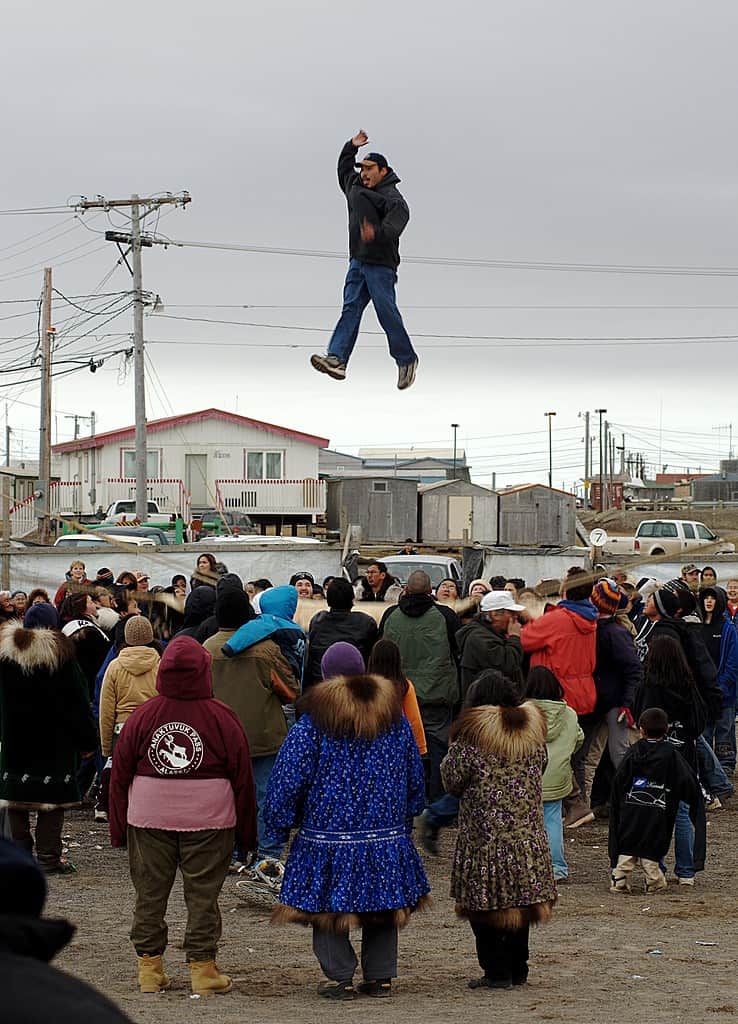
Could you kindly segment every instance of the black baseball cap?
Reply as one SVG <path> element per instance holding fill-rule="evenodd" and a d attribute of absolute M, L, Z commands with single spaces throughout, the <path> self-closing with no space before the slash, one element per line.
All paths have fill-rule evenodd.
<path fill-rule="evenodd" d="M 356 166 L 359 170 L 365 163 L 375 163 L 380 169 L 390 167 L 385 156 L 379 153 L 371 152 L 366 154 L 361 162 L 357 162 Z"/>

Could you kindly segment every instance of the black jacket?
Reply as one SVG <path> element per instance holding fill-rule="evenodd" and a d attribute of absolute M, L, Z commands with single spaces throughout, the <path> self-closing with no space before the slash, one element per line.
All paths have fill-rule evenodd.
<path fill-rule="evenodd" d="M 707 711 L 708 722 L 715 722 L 722 712 L 723 702 L 723 693 L 717 682 L 717 670 L 708 652 L 702 636 L 702 627 L 700 622 L 689 622 L 675 618 L 663 618 L 651 623 L 647 621 L 636 639 L 636 645 L 640 648 L 643 661 L 653 640 L 660 636 L 668 636 L 678 641 L 681 645 L 691 669 L 694 679 Z"/>
<path fill-rule="evenodd" d="M 331 645 L 341 641 L 350 643 L 359 650 L 366 664 L 377 637 L 379 630 L 374 619 L 364 612 L 329 609 L 318 613 L 311 620 L 308 633 L 308 650 L 303 679 L 303 689 L 308 687 L 322 680 L 321 659 Z"/>
<path fill-rule="evenodd" d="M 0 1014 L 3 1024 L 28 1024 L 33 1021 L 47 1021 L 56 1024 L 78 1024 L 82 1021 L 94 1024 L 130 1024 L 130 1019 L 118 1009 L 107 998 L 83 981 L 49 966 L 49 962 L 63 946 L 68 944 L 76 929 L 67 922 L 13 914 L 0 914 L 0 976 L 2 980 L 2 1007 Z"/>
<path fill-rule="evenodd" d="M 463 700 L 470 685 L 484 669 L 496 669 L 515 682 L 522 684 L 523 649 L 519 637 L 499 635 L 483 620 L 476 618 L 459 630 L 456 639 L 459 650 L 461 673 L 461 695 Z"/>
<path fill-rule="evenodd" d="M 707 712 L 703 701 L 695 685 L 688 680 L 684 680 L 683 689 L 678 692 L 667 688 L 648 675 L 636 693 L 633 708 L 634 717 L 637 721 L 644 710 L 654 707 L 661 708 L 667 715 L 669 722 L 668 742 L 681 752 L 694 771 L 698 769 L 696 741 L 704 730 L 707 722 Z"/>
<path fill-rule="evenodd" d="M 667 741 L 653 742 L 641 739 L 629 749 L 616 772 L 613 782 L 610 805 L 609 854 L 612 868 L 616 865 L 619 854 L 659 861 L 666 855 L 671 842 L 679 801 L 689 803 L 690 816 L 695 827 L 694 862 L 696 871 L 704 869 L 706 834 L 704 806 L 696 776 L 680 753 Z"/>
<path fill-rule="evenodd" d="M 618 623 L 614 617 L 600 617 L 597 622 L 596 645 L 596 663 L 593 676 L 597 693 L 596 713 L 604 714 L 613 708 L 627 707 L 632 708 L 635 694 L 642 680 L 642 667 L 630 632 Z"/>
<path fill-rule="evenodd" d="M 397 188 L 400 179 L 391 168 L 376 188 L 370 189 L 365 188 L 355 167 L 358 150 L 349 139 L 341 151 L 338 162 L 338 177 L 339 185 L 346 196 L 348 207 L 349 233 L 349 252 L 351 257 L 366 263 L 390 267 L 396 270 L 400 263 L 399 238 L 409 220 L 409 209 L 403 197 Z M 375 227 L 375 236 L 372 242 L 364 242 L 361 237 L 361 224 L 365 218 Z"/>

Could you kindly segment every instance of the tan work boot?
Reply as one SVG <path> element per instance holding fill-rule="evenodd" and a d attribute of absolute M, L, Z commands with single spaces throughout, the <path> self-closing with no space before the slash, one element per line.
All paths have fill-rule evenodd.
<path fill-rule="evenodd" d="M 138 957 L 138 980 L 140 993 L 157 993 L 170 987 L 171 981 L 164 971 L 163 959 L 161 955 L 153 956 L 144 955 Z"/>
<path fill-rule="evenodd" d="M 220 972 L 214 959 L 204 961 L 189 961 L 188 965 L 190 970 L 192 991 L 196 994 L 225 994 L 231 990 L 232 984 L 230 977 Z"/>

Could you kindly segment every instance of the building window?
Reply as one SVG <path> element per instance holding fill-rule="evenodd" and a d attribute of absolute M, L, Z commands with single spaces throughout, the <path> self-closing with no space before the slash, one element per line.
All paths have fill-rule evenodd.
<path fill-rule="evenodd" d="M 135 478 L 136 474 L 136 455 L 135 450 L 122 450 L 122 476 L 125 478 Z M 147 450 L 147 479 L 156 479 L 160 477 L 160 450 Z"/>
<path fill-rule="evenodd" d="M 283 478 L 283 453 L 279 451 L 247 451 L 246 456 L 246 479 L 253 480 L 279 480 Z"/>
<path fill-rule="evenodd" d="M 376 481 L 372 481 L 372 491 L 386 493 L 388 489 L 387 482 L 385 481 L 378 481 L 374 480 Z"/>

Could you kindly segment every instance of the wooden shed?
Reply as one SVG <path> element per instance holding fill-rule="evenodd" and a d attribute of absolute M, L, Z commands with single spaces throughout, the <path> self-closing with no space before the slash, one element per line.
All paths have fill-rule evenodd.
<path fill-rule="evenodd" d="M 418 539 L 424 543 L 466 542 L 497 543 L 497 496 L 495 492 L 465 480 L 457 479 L 438 482 L 420 486 L 418 501 Z"/>
<path fill-rule="evenodd" d="M 380 476 L 345 476 L 328 479 L 327 484 L 327 525 L 329 530 L 344 531 L 350 523 L 361 527 L 362 541 L 366 543 L 401 543 L 408 537 L 415 539 L 417 527 L 418 481 L 399 477 L 378 475 Z"/>
<path fill-rule="evenodd" d="M 498 493 L 499 545 L 570 546 L 576 544 L 576 500 L 573 494 L 539 484 L 529 484 L 508 488 Z"/>

